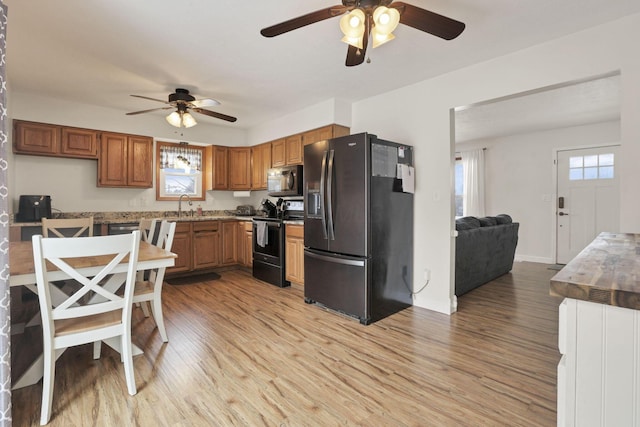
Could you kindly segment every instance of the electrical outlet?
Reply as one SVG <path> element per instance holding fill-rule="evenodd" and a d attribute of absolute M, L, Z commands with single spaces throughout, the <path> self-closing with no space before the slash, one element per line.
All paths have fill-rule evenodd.
<path fill-rule="evenodd" d="M 430 279 L 430 269 L 426 268 L 424 270 L 424 279 L 425 281 L 429 281 Z"/>

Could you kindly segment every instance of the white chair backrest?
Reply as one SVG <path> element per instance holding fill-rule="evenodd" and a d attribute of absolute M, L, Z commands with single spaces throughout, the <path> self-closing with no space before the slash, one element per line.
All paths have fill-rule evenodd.
<path fill-rule="evenodd" d="M 139 223 L 139 229 L 141 232 L 141 239 L 146 242 L 151 243 L 152 244 L 156 229 L 157 219 L 148 219 L 142 218 Z"/>
<path fill-rule="evenodd" d="M 42 218 L 42 234 L 45 238 L 52 237 L 58 237 L 63 238 L 68 237 L 93 236 L 93 217 L 87 217 L 89 218 L 66 219 L 54 219 Z M 66 229 L 66 233 L 62 231 Z"/>
<path fill-rule="evenodd" d="M 176 222 L 170 222 L 163 220 L 160 227 L 159 234 L 157 239 L 156 246 L 166 250 L 170 251 L 171 249 L 176 227 Z"/>
<path fill-rule="evenodd" d="M 136 273 L 140 238 L 140 231 L 135 231 L 131 234 L 93 237 L 84 237 L 69 239 L 43 238 L 40 234 L 32 237 L 35 271 L 43 325 L 43 333 L 52 334 L 55 320 L 83 317 L 121 309 L 123 323 L 130 321 L 132 299 Z M 61 271 L 81 284 L 81 288 L 73 293 L 65 300 L 53 307 L 49 288 L 49 272 L 55 269 Z M 125 264 L 127 275 L 124 296 L 120 296 L 103 288 L 100 283 L 107 275 L 112 274 L 114 269 L 121 264 Z M 79 264 L 76 259 L 85 257 L 100 257 L 104 267 L 99 267 L 99 271 L 88 272 L 89 278 L 73 266 Z M 81 298 L 92 293 L 102 296 L 101 302 L 84 305 L 77 304 Z M 128 262 L 123 262 L 128 255 Z"/>

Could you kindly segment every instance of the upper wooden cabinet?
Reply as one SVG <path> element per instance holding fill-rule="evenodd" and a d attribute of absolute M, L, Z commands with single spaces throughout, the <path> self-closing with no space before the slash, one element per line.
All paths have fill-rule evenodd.
<path fill-rule="evenodd" d="M 314 143 L 318 141 L 329 139 L 350 134 L 350 128 L 339 125 L 334 124 L 326 126 L 302 133 L 302 145 L 308 145 Z"/>
<path fill-rule="evenodd" d="M 42 123 L 14 120 L 13 145 L 13 153 L 62 157 L 96 159 L 98 154 L 98 131 L 87 129 L 76 128 Z"/>
<path fill-rule="evenodd" d="M 280 167 L 286 165 L 286 146 L 285 139 L 283 138 L 271 142 L 271 150 L 272 154 L 271 159 L 272 167 Z"/>
<path fill-rule="evenodd" d="M 251 190 L 251 147 L 231 147 L 229 150 L 229 190 Z"/>
<path fill-rule="evenodd" d="M 153 139 L 149 137 L 105 132 L 100 135 L 100 147 L 98 159 L 98 187 L 122 187 L 153 188 Z"/>
<path fill-rule="evenodd" d="M 252 167 L 251 166 L 252 178 L 252 183 L 251 188 L 254 190 L 261 190 L 267 188 L 267 171 L 272 165 L 271 159 L 272 151 L 271 143 L 266 143 L 251 147 Z"/>
<path fill-rule="evenodd" d="M 303 155 L 304 151 L 303 146 L 319 141 L 346 135 L 349 135 L 350 131 L 348 127 L 333 124 L 301 133 L 288 136 L 271 142 L 272 150 L 272 167 L 277 167 L 291 165 L 303 164 L 304 160 Z"/>
<path fill-rule="evenodd" d="M 285 139 L 286 151 L 286 165 L 291 165 L 302 164 L 303 162 L 302 135 L 300 134 L 290 136 Z"/>
<path fill-rule="evenodd" d="M 207 180 L 206 188 L 209 190 L 229 190 L 229 170 L 228 147 L 220 146 L 207 146 L 205 151 Z"/>

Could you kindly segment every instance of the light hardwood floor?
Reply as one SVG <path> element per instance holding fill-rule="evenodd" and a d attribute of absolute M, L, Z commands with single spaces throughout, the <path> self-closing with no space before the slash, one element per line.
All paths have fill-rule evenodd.
<path fill-rule="evenodd" d="M 543 264 L 516 263 L 512 272 L 459 298 L 459 310 L 452 317 L 413 307 L 368 326 L 304 303 L 302 287 L 279 288 L 253 279 L 249 273 L 237 270 L 223 272 L 220 280 L 189 285 L 164 287 L 164 306 L 169 342 L 163 345 L 152 320 L 143 318 L 140 309 L 135 309 L 134 341 L 145 350 L 143 355 L 134 358 L 138 395 L 128 396 L 119 355 L 104 346 L 101 360 L 93 361 L 90 345 L 69 349 L 57 363 L 51 426 L 470 426 L 551 426 L 556 424 L 556 367 L 560 357 L 557 350 L 558 298 L 549 296 L 549 279 L 556 273 Z M 38 425 L 42 383 L 12 393 L 14 427 Z M 14 349 L 22 358 L 25 340 L 37 341 L 37 330 L 30 329 L 15 340 Z"/>

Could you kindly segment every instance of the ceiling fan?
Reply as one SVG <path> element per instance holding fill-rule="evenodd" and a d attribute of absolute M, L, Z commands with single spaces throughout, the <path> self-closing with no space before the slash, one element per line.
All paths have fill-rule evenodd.
<path fill-rule="evenodd" d="M 189 111 L 193 111 L 201 114 L 231 122 L 235 122 L 237 118 L 205 109 L 201 107 L 211 107 L 220 105 L 219 101 L 212 99 L 203 99 L 197 100 L 191 95 L 187 89 L 177 88 L 174 93 L 170 94 L 167 101 L 139 95 L 130 95 L 135 97 L 160 102 L 168 105 L 168 106 L 126 113 L 128 115 L 135 115 L 160 110 L 173 109 L 177 109 L 166 117 L 167 120 L 172 126 L 189 128 L 197 124 L 197 123 Z"/>
<path fill-rule="evenodd" d="M 461 34 L 465 27 L 464 23 L 403 2 L 393 2 L 393 0 L 342 0 L 342 5 L 333 6 L 294 18 L 261 30 L 261 34 L 266 37 L 272 37 L 318 22 L 341 15 L 340 26 L 344 36 L 342 40 L 349 44 L 345 66 L 355 66 L 364 62 L 369 36 L 371 36 L 374 48 L 394 38 L 392 31 L 401 23 L 444 39 L 451 40 Z"/>

